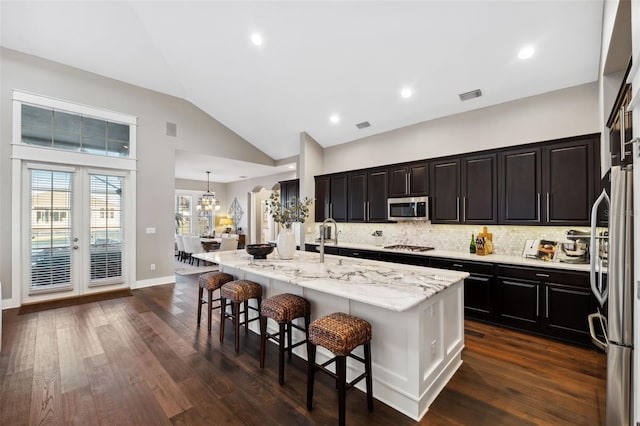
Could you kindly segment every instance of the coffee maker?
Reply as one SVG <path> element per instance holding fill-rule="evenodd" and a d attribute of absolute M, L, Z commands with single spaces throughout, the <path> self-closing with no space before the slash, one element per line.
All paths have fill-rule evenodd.
<path fill-rule="evenodd" d="M 561 255 L 558 261 L 568 263 L 586 264 L 590 263 L 590 233 L 586 231 L 568 230 L 565 237 L 570 241 L 568 242 L 564 242 L 560 244 L 561 250 Z"/>

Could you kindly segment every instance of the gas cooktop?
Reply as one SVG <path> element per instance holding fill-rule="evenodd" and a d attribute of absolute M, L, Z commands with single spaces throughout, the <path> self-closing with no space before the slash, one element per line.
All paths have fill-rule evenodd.
<path fill-rule="evenodd" d="M 417 252 L 422 252 L 432 250 L 435 248 L 431 247 L 419 246 L 409 245 L 400 244 L 396 245 L 386 246 L 384 248 L 386 249 L 399 250 Z"/>

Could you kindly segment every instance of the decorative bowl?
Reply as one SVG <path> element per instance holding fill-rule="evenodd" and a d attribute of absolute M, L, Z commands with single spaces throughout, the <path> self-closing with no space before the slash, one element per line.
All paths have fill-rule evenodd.
<path fill-rule="evenodd" d="M 269 244 L 248 244 L 245 249 L 248 254 L 252 255 L 254 259 L 266 259 L 267 255 L 273 251 L 274 247 Z"/>

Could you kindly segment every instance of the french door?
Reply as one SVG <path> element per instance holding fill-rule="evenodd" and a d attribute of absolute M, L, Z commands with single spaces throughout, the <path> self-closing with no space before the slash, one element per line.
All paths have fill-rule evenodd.
<path fill-rule="evenodd" d="M 23 221 L 23 302 L 27 303 L 73 296 L 114 289 L 128 287 L 127 274 L 125 227 L 125 209 L 124 194 L 127 188 L 127 173 L 76 166 L 65 166 L 38 164 L 25 164 L 23 171 L 24 216 Z"/>

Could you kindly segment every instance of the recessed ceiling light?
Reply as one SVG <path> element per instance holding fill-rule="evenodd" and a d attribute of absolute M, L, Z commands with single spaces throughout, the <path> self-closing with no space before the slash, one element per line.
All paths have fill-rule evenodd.
<path fill-rule="evenodd" d="M 535 53 L 535 49 L 531 46 L 526 46 L 521 49 L 518 53 L 518 58 L 522 59 L 523 60 L 531 58 L 534 54 Z"/>
<path fill-rule="evenodd" d="M 406 87 L 402 89 L 400 93 L 402 97 L 406 99 L 411 97 L 412 95 L 412 91 L 410 88 Z"/>
<path fill-rule="evenodd" d="M 242 175 L 238 177 L 241 179 L 243 179 L 249 177 L 245 175 Z"/>
<path fill-rule="evenodd" d="M 339 123 L 340 119 L 340 117 L 336 114 L 334 114 L 330 116 L 329 119 L 331 123 L 335 124 Z"/>
<path fill-rule="evenodd" d="M 261 46 L 263 43 L 263 39 L 261 35 L 257 33 L 253 33 L 251 36 L 251 40 L 253 44 L 257 46 Z"/>
<path fill-rule="evenodd" d="M 295 166 L 293 165 L 289 165 L 288 168 L 291 169 L 295 169 Z"/>

